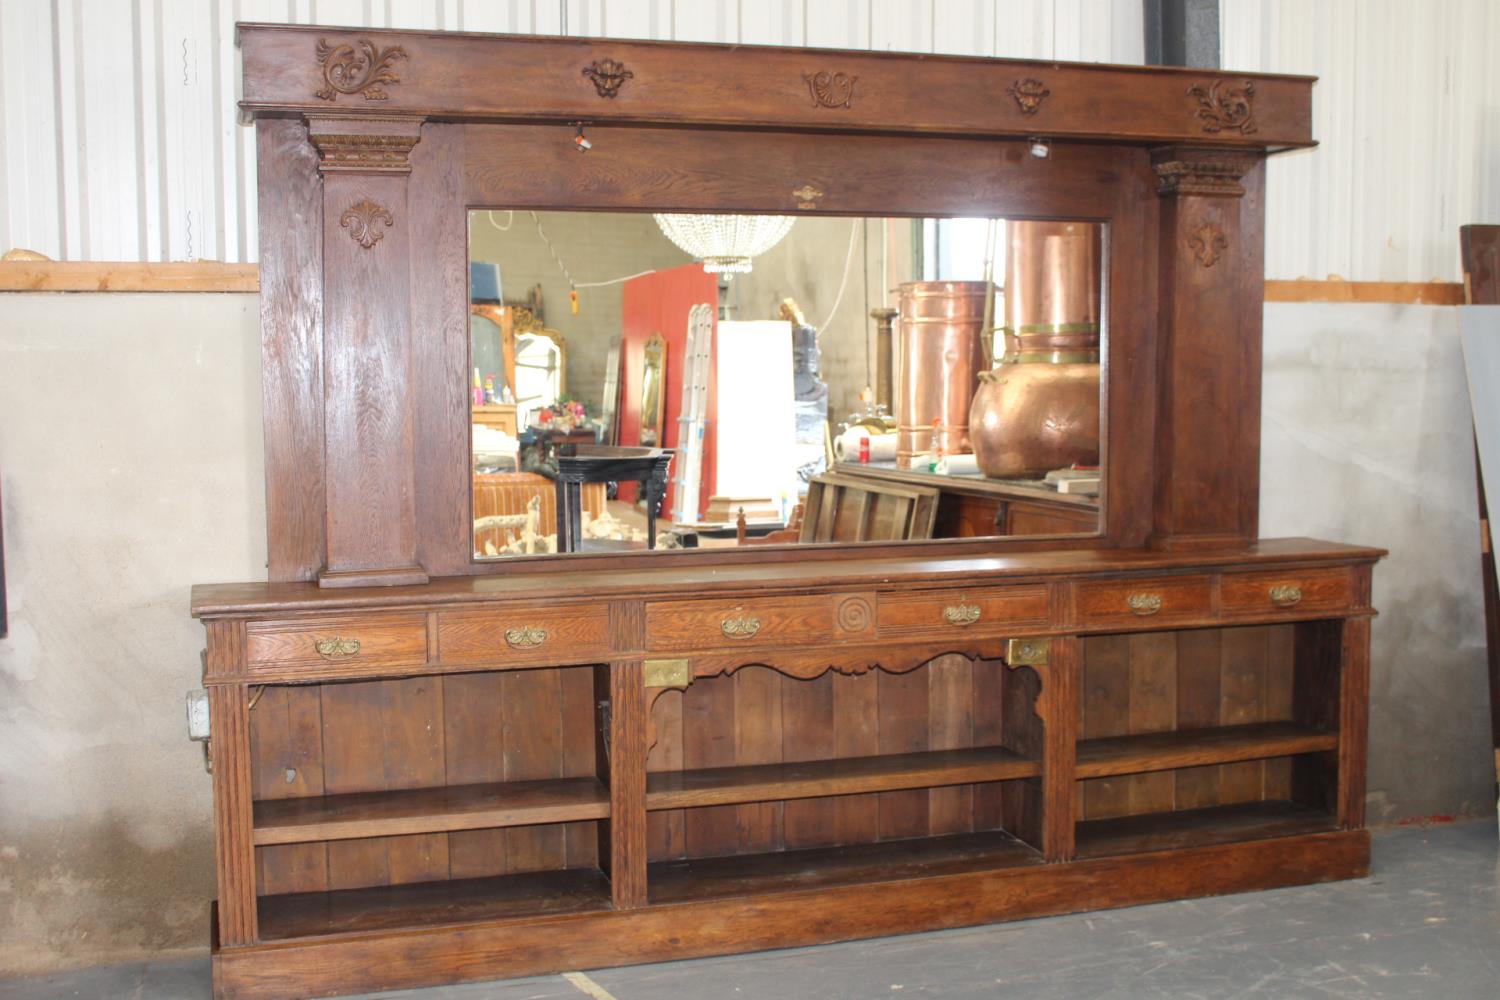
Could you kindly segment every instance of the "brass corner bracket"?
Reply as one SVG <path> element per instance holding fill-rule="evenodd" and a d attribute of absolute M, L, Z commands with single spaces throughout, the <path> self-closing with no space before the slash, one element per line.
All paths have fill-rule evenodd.
<path fill-rule="evenodd" d="M 683 658 L 675 659 L 648 659 L 644 661 L 644 687 L 649 689 L 654 688 L 670 688 L 685 689 L 692 681 L 691 665 L 690 660 Z"/>
<path fill-rule="evenodd" d="M 1040 666 L 1048 664 L 1050 652 L 1050 639 L 1011 639 L 1006 642 L 1005 663 L 1012 668 L 1020 666 Z"/>

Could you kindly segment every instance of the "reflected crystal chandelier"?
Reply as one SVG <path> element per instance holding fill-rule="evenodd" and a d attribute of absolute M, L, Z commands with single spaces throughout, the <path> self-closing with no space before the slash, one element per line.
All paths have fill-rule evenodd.
<path fill-rule="evenodd" d="M 784 238 L 795 221 L 795 217 L 760 215 L 729 215 L 657 214 L 653 217 L 664 235 L 686 253 L 701 261 L 706 273 L 749 273 L 752 269 L 752 258 L 769 250 Z"/>

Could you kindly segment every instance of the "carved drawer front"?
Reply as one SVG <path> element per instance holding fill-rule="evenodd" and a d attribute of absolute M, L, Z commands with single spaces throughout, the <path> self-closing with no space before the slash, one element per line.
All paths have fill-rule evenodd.
<path fill-rule="evenodd" d="M 251 622 L 247 624 L 246 655 L 250 674 L 274 672 L 288 666 L 306 666 L 319 673 L 356 672 L 362 668 L 419 665 L 427 661 L 426 616 L 419 614 L 347 617 L 287 622 Z"/>
<path fill-rule="evenodd" d="M 831 599 L 824 594 L 795 598 L 752 599 L 747 601 L 726 600 L 669 601 L 648 603 L 646 610 L 646 640 L 649 651 L 683 651 L 697 649 L 713 649 L 771 642 L 783 644 L 814 644 L 827 642 L 832 634 L 833 615 Z"/>
<path fill-rule="evenodd" d="M 539 605 L 480 611 L 448 612 L 440 614 L 438 629 L 439 658 L 445 664 L 554 664 L 604 661 L 609 658 L 609 618 L 607 604 L 578 606 Z"/>
<path fill-rule="evenodd" d="M 1157 577 L 1080 583 L 1077 587 L 1075 604 L 1080 624 L 1086 627 L 1105 625 L 1129 625 L 1207 621 L 1212 619 L 1212 583 L 1208 576 L 1183 576 L 1179 577 Z"/>
<path fill-rule="evenodd" d="M 878 627 L 879 638 L 922 637 L 938 637 L 960 633 L 1004 633 L 1019 627 L 1044 627 L 1049 623 L 1050 611 L 1049 589 L 1043 585 L 1001 588 L 963 589 L 882 595 L 879 602 Z"/>
<path fill-rule="evenodd" d="M 1305 617 L 1308 612 L 1338 612 L 1346 610 L 1355 603 L 1355 587 L 1352 568 L 1337 567 L 1276 572 L 1226 573 L 1220 578 L 1221 607 L 1225 616 L 1248 616 L 1285 615 L 1289 617 Z"/>

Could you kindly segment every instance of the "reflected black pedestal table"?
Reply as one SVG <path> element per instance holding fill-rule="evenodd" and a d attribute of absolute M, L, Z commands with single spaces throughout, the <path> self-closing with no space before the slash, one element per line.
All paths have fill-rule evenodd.
<path fill-rule="evenodd" d="M 581 504 L 581 484 L 638 481 L 644 493 L 646 507 L 648 549 L 654 548 L 656 535 L 656 518 L 664 496 L 673 451 L 641 447 L 579 445 L 575 449 L 561 448 L 557 457 L 558 470 L 556 484 L 557 552 L 579 551 L 582 543 Z"/>

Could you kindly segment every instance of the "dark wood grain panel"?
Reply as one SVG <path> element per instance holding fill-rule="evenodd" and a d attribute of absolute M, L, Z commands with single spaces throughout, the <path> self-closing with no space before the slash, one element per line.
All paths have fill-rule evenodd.
<path fill-rule="evenodd" d="M 1003 673 L 1008 669 L 1001 660 L 975 660 L 972 671 L 973 743 L 975 747 L 1005 747 L 1004 736 Z M 973 823 L 975 831 L 998 830 L 1004 826 L 1002 786 L 995 783 L 977 784 L 973 790 Z"/>
<path fill-rule="evenodd" d="M 1141 633 L 1129 637 L 1129 693 L 1128 712 L 1130 733 L 1148 733 L 1170 731 L 1177 726 L 1177 672 L 1175 635 L 1169 633 Z M 1171 774 L 1151 773 L 1137 775 L 1128 788 L 1130 811 L 1135 814 L 1169 810 L 1175 806 L 1175 779 Z M 1079 776 L 1084 774 L 1084 743 L 1079 748 Z"/>
<path fill-rule="evenodd" d="M 698 679 L 684 693 L 682 701 L 683 767 L 692 770 L 734 766 L 736 762 L 735 731 L 735 698 L 732 676 Z M 688 810 L 684 816 L 686 856 L 692 858 L 734 854 L 738 849 L 737 806 L 714 806 Z"/>
<path fill-rule="evenodd" d="M 929 681 L 924 671 L 919 670 L 895 675 L 882 670 L 877 673 L 878 729 L 879 752 L 883 755 L 906 754 L 928 750 L 929 744 Z M 879 838 L 885 840 L 925 836 L 929 831 L 929 793 L 924 789 L 881 793 L 879 797 Z"/>
<path fill-rule="evenodd" d="M 645 692 L 643 667 L 640 661 L 618 661 L 610 664 L 608 677 L 610 712 L 610 782 L 611 816 L 609 826 L 609 869 L 612 906 L 618 911 L 632 910 L 647 903 L 646 746 Z"/>
<path fill-rule="evenodd" d="M 252 791 L 255 802 L 321 796 L 323 789 L 322 767 L 321 692 L 317 686 L 268 686 L 262 689 L 250 712 L 250 750 L 253 778 Z M 257 848 L 257 893 L 269 895 L 327 890 L 327 851 L 323 844 L 298 844 Z"/>
<path fill-rule="evenodd" d="M 1221 647 L 1221 697 L 1220 724 L 1227 727 L 1263 721 L 1266 713 L 1269 645 L 1269 629 L 1263 625 L 1224 630 Z M 1220 797 L 1224 805 L 1259 800 L 1263 792 L 1264 764 L 1259 761 L 1224 765 L 1220 771 Z"/>
<path fill-rule="evenodd" d="M 648 778 L 650 773 L 680 771 L 683 767 L 683 693 L 669 689 L 658 696 L 651 710 L 656 743 L 651 748 L 647 764 Z M 654 811 L 648 815 L 648 852 L 650 862 L 685 857 L 685 814 L 680 810 Z"/>
<path fill-rule="evenodd" d="M 561 702 L 562 774 L 565 779 L 596 778 L 596 750 L 600 710 L 596 703 L 594 668 L 564 668 L 558 670 Z M 598 866 L 599 826 L 598 822 L 576 821 L 564 825 L 565 863 L 566 868 L 594 867 Z"/>
<path fill-rule="evenodd" d="M 306 124 L 297 120 L 266 119 L 256 122 L 257 180 L 263 415 L 267 533 L 268 577 L 271 581 L 311 581 L 325 564 L 325 500 L 322 188 L 316 153 L 308 142 Z"/>
<path fill-rule="evenodd" d="M 446 770 L 449 781 L 455 785 L 499 784 L 505 781 L 505 706 L 501 675 L 495 672 L 448 676 L 443 679 L 445 719 L 444 729 Z M 455 831 L 449 835 L 450 876 L 458 880 L 500 875 L 508 871 L 504 832 L 498 829 Z"/>
<path fill-rule="evenodd" d="M 1177 722 L 1181 729 L 1199 729 L 1219 725 L 1221 709 L 1221 629 L 1201 629 L 1177 633 Z M 1180 809 L 1191 809 L 1218 805 L 1220 801 L 1218 766 L 1181 769 L 1175 776 L 1175 806 Z"/>
<path fill-rule="evenodd" d="M 732 677 L 735 700 L 733 718 L 735 760 L 743 767 L 773 766 L 782 759 L 783 722 L 782 713 L 782 688 L 784 681 L 779 673 L 764 667 L 749 667 L 737 671 Z M 779 795 L 761 798 L 754 797 L 725 800 L 745 803 L 737 808 L 738 848 L 740 853 L 762 853 L 781 849 L 784 843 L 783 806 Z M 650 787 L 648 782 L 648 809 L 650 800 Z"/>
<path fill-rule="evenodd" d="M 925 668 L 929 681 L 929 747 L 931 752 L 983 752 L 963 749 L 974 747 L 973 662 L 965 656 L 947 655 L 931 661 Z M 930 835 L 945 835 L 971 832 L 974 828 L 974 793 L 971 787 L 953 787 L 950 782 L 935 783 L 928 796 L 928 826 Z M 1014 774 L 973 779 L 979 781 L 1024 776 Z M 995 748 L 994 753 L 1005 752 Z"/>
<path fill-rule="evenodd" d="M 838 758 L 873 756 L 883 753 L 880 738 L 879 687 L 880 670 L 860 675 L 832 675 L 834 756 Z M 845 844 L 871 842 L 878 838 L 880 826 L 880 796 L 873 794 L 840 796 L 834 800 L 835 843 Z"/>
<path fill-rule="evenodd" d="M 558 670 L 512 671 L 503 675 L 501 685 L 505 723 L 504 770 L 506 782 L 552 779 L 563 777 L 561 684 Z M 540 825 L 505 830 L 507 871 L 512 873 L 564 868 L 566 861 L 564 829 L 559 825 Z"/>
<path fill-rule="evenodd" d="M 1265 801 L 1093 821 L 1080 824 L 1078 832 L 1078 857 L 1083 859 L 1183 849 L 1320 833 L 1334 829 L 1336 825 L 1326 813 L 1287 802 Z"/>
<path fill-rule="evenodd" d="M 782 759 L 787 762 L 826 762 L 835 756 L 834 673 L 830 671 L 817 678 L 806 680 L 784 678 L 781 687 L 781 741 Z M 828 798 L 786 800 L 783 806 L 783 841 L 787 851 L 837 844 L 836 801 Z"/>
<path fill-rule="evenodd" d="M 258 940 L 255 855 L 252 840 L 252 771 L 249 750 L 250 729 L 247 688 L 236 684 L 209 687 L 210 722 L 216 740 L 213 777 L 214 841 L 220 942 L 239 945 Z M 218 628 L 228 629 L 234 626 L 226 623 Z M 210 647 L 212 655 L 214 643 L 211 634 Z"/>
<path fill-rule="evenodd" d="M 1120 736 L 1129 734 L 1130 682 L 1130 650 L 1128 636 L 1111 635 L 1083 639 L 1084 653 L 1080 734 L 1084 739 Z M 1127 814 L 1129 809 L 1131 777 L 1113 777 L 1084 782 L 1081 786 L 1081 817 L 1090 819 Z"/>

